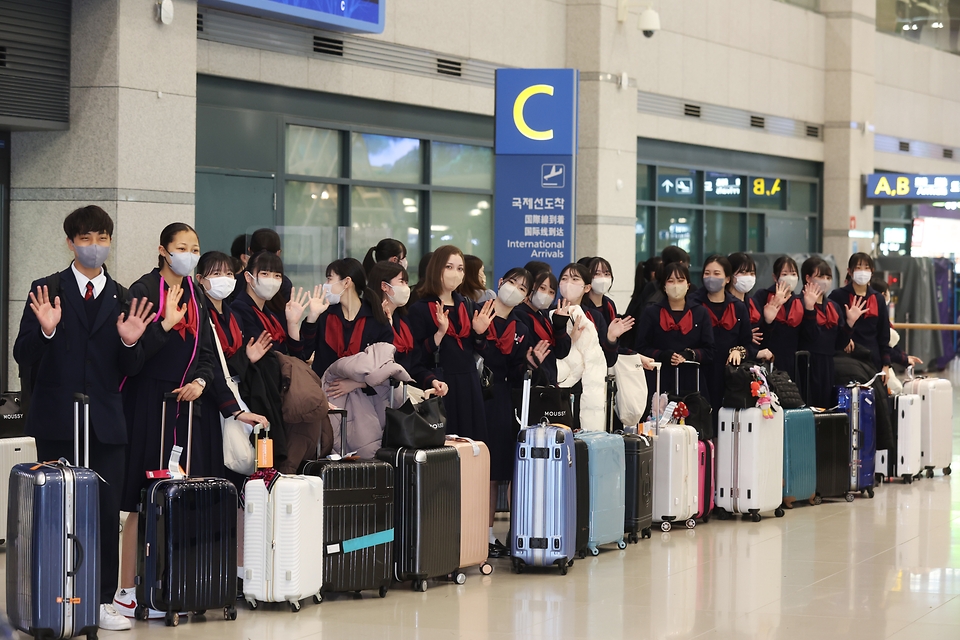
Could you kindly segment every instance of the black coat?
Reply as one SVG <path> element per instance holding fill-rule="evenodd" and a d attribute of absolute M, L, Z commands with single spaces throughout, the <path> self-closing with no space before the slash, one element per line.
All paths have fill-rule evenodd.
<path fill-rule="evenodd" d="M 74 440 L 74 392 L 89 395 L 91 429 L 102 444 L 127 444 L 127 432 L 119 386 L 124 377 L 138 374 L 145 361 L 142 340 L 132 347 L 125 347 L 121 342 L 116 326 L 117 319 L 130 300 L 119 298 L 117 285 L 107 273 L 107 283 L 99 296 L 100 306 L 94 322 L 90 325 L 73 271 L 69 268 L 59 274 L 60 282 L 61 320 L 52 339 L 43 338 L 39 323 L 28 302 L 25 306 L 14 348 L 14 356 L 20 367 L 33 367 L 36 373 L 32 402 L 26 423 L 26 433 L 33 437 L 55 440 Z M 32 282 L 31 292 L 46 284 L 46 278 Z"/>
<path fill-rule="evenodd" d="M 884 366 L 888 366 L 891 361 L 889 350 L 890 334 L 890 328 L 889 317 L 886 304 L 882 295 L 874 289 L 868 287 L 865 299 L 867 303 L 867 310 L 852 327 L 852 338 L 855 343 L 863 346 L 870 350 L 874 367 L 878 371 Z M 838 304 L 843 311 L 845 305 L 851 305 L 856 295 L 852 284 L 848 283 L 844 286 L 831 292 L 829 298 Z"/>

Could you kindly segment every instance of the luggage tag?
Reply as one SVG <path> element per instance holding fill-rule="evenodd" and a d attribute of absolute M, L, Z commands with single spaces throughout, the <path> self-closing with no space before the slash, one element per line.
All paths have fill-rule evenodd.
<path fill-rule="evenodd" d="M 262 425 L 257 424 L 254 431 L 257 443 L 256 452 L 256 464 L 257 468 L 272 468 L 274 464 L 273 451 L 273 440 L 269 436 L 270 424 L 263 425 L 264 437 L 260 438 L 261 429 Z"/>
<path fill-rule="evenodd" d="M 172 447 L 172 449 L 167 469 L 153 470 L 148 470 L 146 473 L 147 478 L 152 480 L 161 479 L 184 479 L 186 475 L 179 463 L 183 450 L 179 445 Z"/>

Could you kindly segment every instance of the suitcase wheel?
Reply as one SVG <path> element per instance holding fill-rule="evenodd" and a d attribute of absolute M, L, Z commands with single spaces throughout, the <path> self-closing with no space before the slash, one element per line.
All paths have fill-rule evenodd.
<path fill-rule="evenodd" d="M 98 636 L 98 634 L 96 630 L 92 631 L 89 631 L 86 636 L 87 640 L 97 640 Z"/>
<path fill-rule="evenodd" d="M 650 528 L 646 528 L 641 531 L 641 538 L 651 538 L 652 534 L 651 530 Z"/>
<path fill-rule="evenodd" d="M 874 493 L 874 489 L 871 487 L 867 489 L 867 492 L 868 498 L 873 499 L 875 494 Z"/>
<path fill-rule="evenodd" d="M 884 478 L 883 474 L 879 473 L 875 473 L 875 480 L 876 484 L 880 484 L 883 482 Z"/>
<path fill-rule="evenodd" d="M 668 521 L 665 521 L 661 523 L 660 527 L 663 532 L 670 532 L 672 528 L 672 524 Z"/>
<path fill-rule="evenodd" d="M 690 519 L 686 520 L 685 525 L 687 529 L 693 529 L 695 528 L 697 524 L 696 519 L 692 518 L 688 518 Z"/>
<path fill-rule="evenodd" d="M 318 605 L 322 603 L 322 596 L 319 592 L 313 596 L 314 603 Z"/>
<path fill-rule="evenodd" d="M 480 565 L 480 571 L 482 575 L 491 575 L 493 572 L 493 566 L 486 562 Z"/>
<path fill-rule="evenodd" d="M 593 556 L 598 556 L 599 554 L 599 548 L 595 547 L 593 547 L 588 549 Z"/>
<path fill-rule="evenodd" d="M 931 467 L 926 470 L 926 477 L 929 478 L 933 478 L 934 476 L 934 471 Z M 946 470 L 944 470 L 945 472 L 946 474 Z"/>
<path fill-rule="evenodd" d="M 255 610 L 258 608 L 259 604 L 255 599 L 250 599 L 252 600 L 247 600 L 247 605 L 250 610 Z"/>
<path fill-rule="evenodd" d="M 845 500 L 848 502 L 853 502 L 854 500 L 854 494 L 852 493 L 847 493 L 845 496 Z"/>
<path fill-rule="evenodd" d="M 289 604 L 292 613 L 298 613 L 301 609 L 301 603 L 298 601 L 290 601 Z"/>
<path fill-rule="evenodd" d="M 951 473 L 951 468 L 952 467 L 948 466 L 942 469 L 943 473 L 945 476 L 949 476 Z"/>
<path fill-rule="evenodd" d="M 461 585 L 465 584 L 466 580 L 466 576 L 464 572 L 458 570 L 451 575 L 452 579 L 457 585 Z"/>
<path fill-rule="evenodd" d="M 517 558 L 513 558 L 512 561 L 513 567 L 513 571 L 518 574 L 523 573 L 525 565 L 523 561 Z"/>
<path fill-rule="evenodd" d="M 777 518 L 781 518 L 784 517 L 785 513 L 784 509 L 781 507 L 782 508 L 777 508 L 774 513 Z"/>
<path fill-rule="evenodd" d="M 566 558 L 562 558 L 564 559 L 557 560 L 555 564 L 559 567 L 561 575 L 566 575 L 568 571 L 568 562 Z"/>
<path fill-rule="evenodd" d="M 902 479 L 905 484 L 912 484 L 913 480 L 913 476 L 909 474 L 902 475 Z"/>
<path fill-rule="evenodd" d="M 165 616 L 165 622 L 166 626 L 171 627 L 175 627 L 179 625 L 180 617 L 178 612 L 167 612 Z"/>
<path fill-rule="evenodd" d="M 387 594 L 388 591 L 388 587 L 386 585 L 382 585 L 379 589 L 379 594 L 380 598 L 385 598 Z"/>
<path fill-rule="evenodd" d="M 626 541 L 622 540 L 621 540 L 617 542 L 618 549 L 622 550 L 626 549 L 627 545 Z"/>
<path fill-rule="evenodd" d="M 815 505 L 819 505 L 822 504 L 823 500 L 822 496 L 818 494 L 816 494 L 811 500 L 811 504 Z"/>
<path fill-rule="evenodd" d="M 137 606 L 134 612 L 135 614 L 135 619 L 140 620 L 148 620 L 148 614 L 147 607 L 143 605 L 137 605 Z"/>
<path fill-rule="evenodd" d="M 229 606 L 224 608 L 224 616 L 225 620 L 232 621 L 236 621 L 238 614 L 237 608 L 233 606 Z"/>
<path fill-rule="evenodd" d="M 414 591 L 422 592 L 426 592 L 428 587 L 427 580 L 413 580 L 412 587 Z"/>

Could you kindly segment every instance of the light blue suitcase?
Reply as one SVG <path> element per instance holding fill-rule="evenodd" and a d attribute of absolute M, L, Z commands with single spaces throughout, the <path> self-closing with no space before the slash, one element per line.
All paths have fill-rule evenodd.
<path fill-rule="evenodd" d="M 816 456 L 816 430 L 813 410 L 806 408 L 784 410 L 784 436 L 783 467 L 784 481 L 783 492 L 784 504 L 789 507 L 795 500 L 811 500 L 815 497 L 817 479 Z"/>
<path fill-rule="evenodd" d="M 593 555 L 599 555 L 599 545 L 616 543 L 621 550 L 627 546 L 624 537 L 625 495 L 625 446 L 622 436 L 605 432 L 581 431 L 575 436 L 587 444 L 589 455 L 588 467 L 590 482 L 590 530 L 588 542 L 588 548 Z"/>

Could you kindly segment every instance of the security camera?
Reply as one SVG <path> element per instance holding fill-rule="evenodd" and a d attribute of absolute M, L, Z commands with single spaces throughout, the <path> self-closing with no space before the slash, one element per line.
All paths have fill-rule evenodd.
<path fill-rule="evenodd" d="M 638 28 L 642 31 L 644 36 L 648 38 L 653 37 L 654 33 L 661 29 L 659 14 L 653 9 L 647 8 L 639 16 Z"/>

